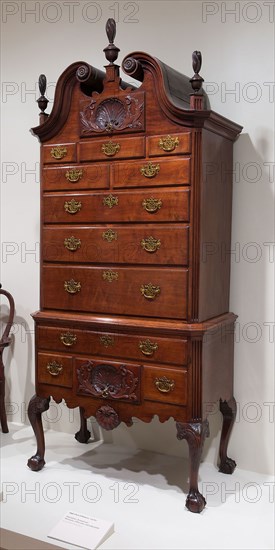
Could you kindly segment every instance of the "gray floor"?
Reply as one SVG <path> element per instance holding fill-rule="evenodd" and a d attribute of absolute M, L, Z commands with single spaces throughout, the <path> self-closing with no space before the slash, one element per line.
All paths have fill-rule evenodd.
<path fill-rule="evenodd" d="M 261 550 L 274 549 L 274 481 L 271 477 L 237 469 L 232 477 L 220 474 L 214 464 L 202 463 L 200 470 L 200 489 L 207 498 L 207 507 L 200 515 L 189 513 L 184 506 L 188 484 L 188 463 L 185 459 L 141 450 L 137 451 L 108 444 L 94 444 L 80 445 L 71 435 L 50 431 L 46 432 L 46 454 L 47 466 L 39 473 L 31 472 L 26 465 L 27 460 L 35 451 L 35 442 L 31 427 L 9 424 L 10 434 L 1 434 L 1 527 L 28 536 L 68 549 L 76 547 L 47 538 L 47 534 L 66 512 L 72 511 L 114 521 L 116 531 L 99 547 L 106 550 L 189 549 Z"/>

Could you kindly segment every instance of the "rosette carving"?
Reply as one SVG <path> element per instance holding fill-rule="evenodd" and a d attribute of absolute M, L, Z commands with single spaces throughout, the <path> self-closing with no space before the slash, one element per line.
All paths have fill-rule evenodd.
<path fill-rule="evenodd" d="M 111 407 L 108 405 L 102 405 L 96 412 L 96 416 L 95 414 L 96 419 L 100 426 L 106 430 L 111 430 L 115 428 L 120 424 L 120 420 L 118 415 L 116 411 Z"/>

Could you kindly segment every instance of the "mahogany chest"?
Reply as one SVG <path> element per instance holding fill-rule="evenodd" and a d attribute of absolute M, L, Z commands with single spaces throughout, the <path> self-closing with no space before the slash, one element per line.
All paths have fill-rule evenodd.
<path fill-rule="evenodd" d="M 115 21 L 109 19 L 106 26 L 109 43 L 105 51 L 108 64 L 103 72 L 86 63 L 78 62 L 69 66 L 58 79 L 52 112 L 47 116 L 46 80 L 43 74 L 40 78 L 40 125 L 32 130 L 41 141 L 41 293 L 40 310 L 34 314 L 36 350 L 36 393 L 29 405 L 29 415 L 37 440 L 37 452 L 27 463 L 32 470 L 43 468 L 45 449 L 41 415 L 49 406 L 50 396 L 58 403 L 63 399 L 69 407 L 79 407 L 81 423 L 75 439 L 84 443 L 90 438 L 85 419 L 93 415 L 104 429 L 111 430 L 124 421 L 130 427 L 133 416 L 148 422 L 157 414 L 162 423 L 171 417 L 175 419 L 178 439 L 187 439 L 190 452 L 190 490 L 185 503 L 190 511 L 199 512 L 205 507 L 205 500 L 198 490 L 198 471 L 204 440 L 209 434 L 207 415 L 219 401 L 223 418 L 220 452 L 220 471 L 231 474 L 236 463 L 227 456 L 227 446 L 236 411 L 233 393 L 233 352 L 235 315 L 229 311 L 230 256 L 233 142 L 241 130 L 240 126 L 210 110 L 206 94 L 202 91 L 201 52 L 193 52 L 194 75 L 190 80 L 148 54 L 137 52 L 128 55 L 122 62 L 123 71 L 138 83 L 136 87 L 121 80 L 116 60 L 119 49 L 114 45 Z"/>

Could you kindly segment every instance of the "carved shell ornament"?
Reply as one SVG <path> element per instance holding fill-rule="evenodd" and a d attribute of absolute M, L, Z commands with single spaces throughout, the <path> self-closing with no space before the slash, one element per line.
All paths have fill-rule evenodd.
<path fill-rule="evenodd" d="M 89 394 L 98 397 L 117 399 L 124 399 L 132 401 L 138 400 L 136 392 L 138 385 L 138 379 L 131 370 L 122 365 L 117 368 L 109 364 L 102 364 L 95 366 L 90 362 L 88 362 L 77 368 L 78 389 L 78 393 L 86 395 Z"/>
<path fill-rule="evenodd" d="M 81 130 L 84 135 L 91 132 L 102 133 L 110 133 L 123 130 L 130 128 L 137 131 L 142 130 L 144 123 L 143 119 L 144 107 L 144 101 L 143 92 L 141 93 L 129 94 L 122 99 L 114 98 L 109 98 L 99 103 L 96 99 L 92 98 L 88 105 L 80 112 L 80 116 Z"/>

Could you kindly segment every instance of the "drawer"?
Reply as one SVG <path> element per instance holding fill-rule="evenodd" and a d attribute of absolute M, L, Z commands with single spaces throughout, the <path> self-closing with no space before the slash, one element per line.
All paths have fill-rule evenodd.
<path fill-rule="evenodd" d="M 42 164 L 61 163 L 68 163 L 76 161 L 76 147 L 75 143 L 61 143 L 63 144 L 42 145 Z"/>
<path fill-rule="evenodd" d="M 148 137 L 148 152 L 149 156 L 167 156 L 179 154 L 186 154 L 191 153 L 191 132 L 183 132 L 185 133 L 168 134 L 170 135 L 165 134 L 154 136 Z"/>
<path fill-rule="evenodd" d="M 145 156 L 145 137 L 123 138 L 116 137 L 111 139 L 105 138 L 106 139 L 97 140 L 81 141 L 78 146 L 79 148 L 79 161 L 112 160 L 126 158 L 136 158 Z"/>
<path fill-rule="evenodd" d="M 186 406 L 187 404 L 187 370 L 178 368 L 178 369 L 163 368 L 152 366 L 144 366 L 143 373 L 143 394 L 144 400 L 156 401 Z"/>
<path fill-rule="evenodd" d="M 135 191 L 130 193 L 116 192 L 112 193 L 74 194 L 48 194 L 44 196 L 43 204 L 44 210 L 44 223 L 88 223 L 135 222 L 188 222 L 190 214 L 190 189 L 164 190 L 149 189 L 151 190 Z"/>
<path fill-rule="evenodd" d="M 61 354 L 63 355 L 56 354 L 38 353 L 37 364 L 38 382 L 52 385 L 61 386 L 71 388 L 72 386 L 72 356 Z"/>
<path fill-rule="evenodd" d="M 77 394 L 92 397 L 117 401 L 125 401 L 133 403 L 140 403 L 141 370 L 141 366 L 122 362 L 111 362 L 104 359 L 98 361 L 91 358 L 75 358 L 75 382 Z"/>
<path fill-rule="evenodd" d="M 60 228 L 53 226 L 43 228 L 43 239 L 42 256 L 44 261 L 51 262 L 82 263 L 118 263 L 141 264 L 188 265 L 188 242 L 189 228 L 175 224 L 170 226 L 157 224 L 152 226 L 142 225 L 88 227 L 70 226 Z"/>
<path fill-rule="evenodd" d="M 187 340 L 176 338 L 165 338 L 153 335 L 130 335 L 121 333 L 101 332 L 76 329 L 73 327 L 37 327 L 38 345 L 39 349 L 48 350 L 64 351 L 68 350 L 72 353 L 89 353 L 97 356 L 118 357 L 146 362 L 169 363 L 183 366 L 187 364 L 188 348 Z"/>
<path fill-rule="evenodd" d="M 125 163 L 118 162 L 112 166 L 112 174 L 111 176 L 114 188 L 136 187 L 159 186 L 179 185 L 190 184 L 190 158 L 172 159 L 166 159 L 147 161 L 137 161 Z"/>
<path fill-rule="evenodd" d="M 105 189 L 109 187 L 109 166 L 105 164 L 93 164 L 91 165 L 81 165 L 44 168 L 42 172 L 43 182 L 43 189 L 50 191 L 66 190 L 85 189 Z"/>
<path fill-rule="evenodd" d="M 186 319 L 187 309 L 187 292 L 188 270 L 180 268 L 148 268 L 104 267 L 43 266 L 43 307 L 51 309 L 58 309 L 72 311 L 84 311 L 98 313 L 130 315 Z"/>

